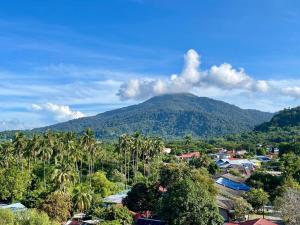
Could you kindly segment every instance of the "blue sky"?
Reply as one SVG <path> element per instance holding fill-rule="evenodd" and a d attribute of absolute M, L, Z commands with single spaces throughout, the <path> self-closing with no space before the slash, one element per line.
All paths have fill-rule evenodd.
<path fill-rule="evenodd" d="M 244 108 L 253 108 L 273 112 L 283 108 L 300 105 L 300 2 L 284 0 L 212 0 L 206 1 L 148 0 L 62 0 L 40 1 L 36 0 L 18 1 L 11 0 L 1 4 L 0 15 L 0 130 L 38 127 L 79 117 L 92 115 L 105 111 L 140 102 L 156 94 L 180 92 L 189 92 L 226 101 Z"/>

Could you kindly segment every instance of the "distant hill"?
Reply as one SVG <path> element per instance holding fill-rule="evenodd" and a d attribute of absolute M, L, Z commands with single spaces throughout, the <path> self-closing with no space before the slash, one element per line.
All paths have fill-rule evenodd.
<path fill-rule="evenodd" d="M 110 139 L 118 136 L 124 133 L 132 133 L 136 131 L 149 135 L 157 135 L 168 138 L 182 137 L 187 134 L 191 134 L 198 137 L 217 136 L 225 134 L 234 133 L 251 130 L 257 125 L 270 120 L 273 114 L 254 110 L 242 109 L 236 106 L 223 102 L 204 97 L 200 97 L 190 94 L 167 94 L 152 98 L 142 103 L 102 113 L 95 116 L 87 117 L 32 130 L 34 132 L 43 132 L 49 129 L 55 131 L 72 131 L 80 133 L 85 129 L 89 127 L 95 131 L 97 137 Z"/>
<path fill-rule="evenodd" d="M 255 129 L 257 131 L 267 131 L 271 129 L 278 128 L 284 128 L 299 127 L 300 125 L 300 106 L 297 106 L 299 107 L 285 109 L 276 113 L 270 121 L 257 126 Z"/>

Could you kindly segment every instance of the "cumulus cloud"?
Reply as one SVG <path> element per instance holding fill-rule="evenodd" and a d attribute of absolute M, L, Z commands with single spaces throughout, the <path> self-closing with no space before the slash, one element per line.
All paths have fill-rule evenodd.
<path fill-rule="evenodd" d="M 212 66 L 206 78 L 207 78 L 208 83 L 219 87 L 228 89 L 241 88 L 250 89 L 252 85 L 253 81 L 245 72 L 243 68 L 242 68 L 238 70 L 234 69 L 230 64 L 226 63 L 225 63 L 218 66 Z"/>
<path fill-rule="evenodd" d="M 241 90 L 251 92 L 266 92 L 271 88 L 267 80 L 255 80 L 248 75 L 243 68 L 237 69 L 233 68 L 231 64 L 225 63 L 218 66 L 214 65 L 209 70 L 200 70 L 201 61 L 198 53 L 195 50 L 191 49 L 184 55 L 184 66 L 182 72 L 179 74 L 173 74 L 167 79 L 133 79 L 122 84 L 119 90 L 118 94 L 122 100 L 133 99 L 145 99 L 155 95 L 167 93 L 188 92 L 196 88 L 206 89 L 212 87 L 229 90 Z"/>
<path fill-rule="evenodd" d="M 63 121 L 80 118 L 85 116 L 82 112 L 78 111 L 75 111 L 71 110 L 69 106 L 65 105 L 61 105 L 50 103 L 46 103 L 44 104 L 32 104 L 31 106 L 32 110 L 37 111 L 44 111 L 44 112 L 53 114 L 55 119 L 58 121 Z"/>
<path fill-rule="evenodd" d="M 199 69 L 200 63 L 200 57 L 195 50 L 191 49 L 186 53 L 184 57 L 185 63 L 183 70 L 181 74 L 175 74 L 171 75 L 169 79 L 158 79 L 154 80 L 150 79 L 145 79 L 141 80 L 135 79 L 130 80 L 122 84 L 119 90 L 118 94 L 122 100 L 133 99 L 144 99 L 152 96 L 166 93 L 170 93 L 187 91 L 200 82 L 201 78 L 201 73 Z"/>

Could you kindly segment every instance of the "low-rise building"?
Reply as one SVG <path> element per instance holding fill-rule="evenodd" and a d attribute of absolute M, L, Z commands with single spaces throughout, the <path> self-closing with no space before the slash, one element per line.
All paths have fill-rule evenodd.
<path fill-rule="evenodd" d="M 200 152 L 191 152 L 189 153 L 182 154 L 176 157 L 180 158 L 178 159 L 191 160 L 196 158 L 200 158 Z"/>
<path fill-rule="evenodd" d="M 23 211 L 27 209 L 28 208 L 23 205 L 24 204 L 18 203 L 15 203 L 11 204 L 0 204 L 0 209 L 9 209 L 13 211 L 14 212 Z"/>
<path fill-rule="evenodd" d="M 111 205 L 122 205 L 123 198 L 124 199 L 127 195 L 127 193 L 131 190 L 127 189 L 129 190 L 126 190 L 122 192 L 109 196 L 106 197 L 102 200 L 104 205 L 107 207 L 109 207 Z"/>
<path fill-rule="evenodd" d="M 278 225 L 269 220 L 260 218 L 260 219 L 251 220 L 243 222 L 239 222 L 233 223 L 234 222 L 229 223 L 225 223 L 225 225 Z"/>

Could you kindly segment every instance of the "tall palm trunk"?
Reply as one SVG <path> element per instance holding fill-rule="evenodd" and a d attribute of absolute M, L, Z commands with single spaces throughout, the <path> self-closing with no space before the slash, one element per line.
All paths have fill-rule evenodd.
<path fill-rule="evenodd" d="M 45 164 L 45 160 L 43 160 L 43 174 L 44 186 L 46 190 L 46 177 Z"/>

